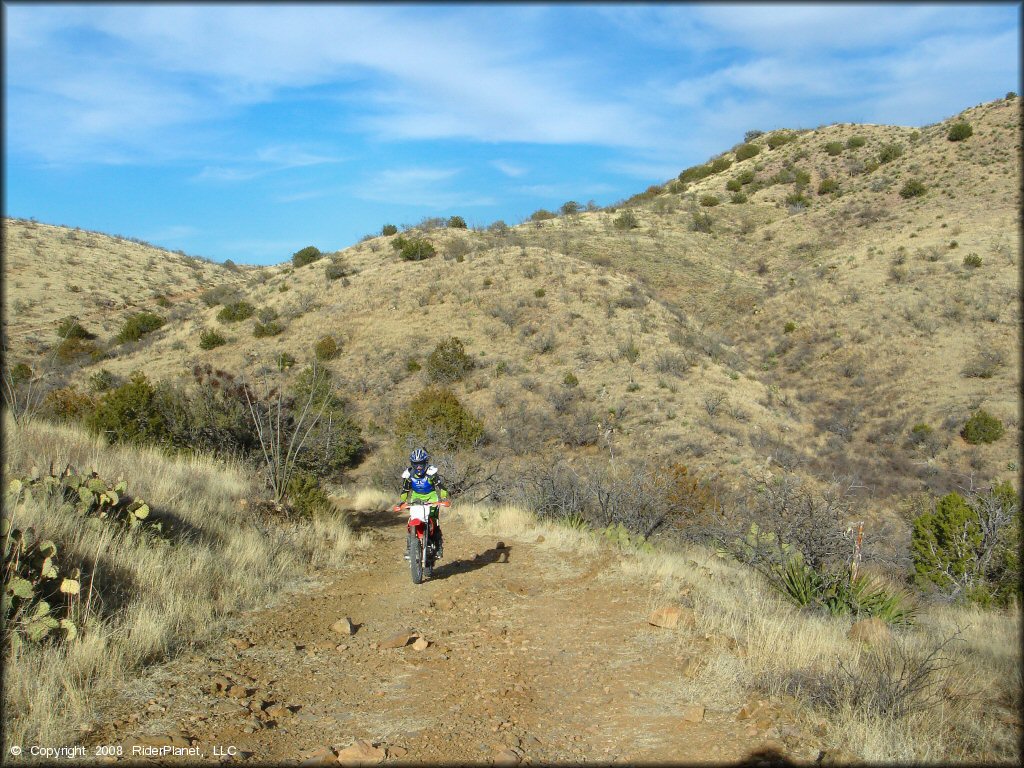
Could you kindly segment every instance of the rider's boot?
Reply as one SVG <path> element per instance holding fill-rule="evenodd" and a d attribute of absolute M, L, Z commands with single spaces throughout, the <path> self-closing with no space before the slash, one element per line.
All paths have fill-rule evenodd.
<path fill-rule="evenodd" d="M 438 525 L 435 529 L 436 551 L 435 555 L 437 559 L 443 559 L 443 538 L 442 531 Z"/>

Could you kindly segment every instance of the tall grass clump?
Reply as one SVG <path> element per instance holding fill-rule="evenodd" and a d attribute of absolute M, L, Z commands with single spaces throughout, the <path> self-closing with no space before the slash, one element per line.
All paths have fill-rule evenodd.
<path fill-rule="evenodd" d="M 158 536 L 109 524 L 86 525 L 77 511 L 60 497 L 38 492 L 5 502 L 5 519 L 22 530 L 33 527 L 39 537 L 53 541 L 61 555 L 61 568 L 80 568 L 81 599 L 77 606 L 78 636 L 61 642 L 25 643 L 5 647 L 4 726 L 9 744 L 75 744 L 79 725 L 91 716 L 97 690 L 115 691 L 135 679 L 146 665 L 164 660 L 223 631 L 229 614 L 257 605 L 303 576 L 309 564 L 332 562 L 350 546 L 351 535 L 341 521 L 323 516 L 318 524 L 284 524 L 257 520 L 248 500 L 258 493 L 249 471 L 240 464 L 196 455 L 173 458 L 154 448 L 109 446 L 80 430 L 37 421 L 17 426 L 10 418 L 3 425 L 9 475 L 26 476 L 52 466 L 91 468 L 104 478 L 124 478 L 130 493 L 146 498 L 153 518 L 165 524 Z"/>

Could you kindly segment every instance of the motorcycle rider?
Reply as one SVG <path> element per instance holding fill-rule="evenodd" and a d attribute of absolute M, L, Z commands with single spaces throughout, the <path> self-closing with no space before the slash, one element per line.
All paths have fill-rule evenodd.
<path fill-rule="evenodd" d="M 402 474 L 403 485 L 400 497 L 401 502 L 415 503 L 444 500 L 448 499 L 448 492 L 436 467 L 429 464 L 429 456 L 425 448 L 419 447 L 412 451 L 409 458 L 410 465 Z M 434 522 L 434 538 L 436 545 L 436 559 L 443 558 L 443 537 L 439 522 L 439 508 L 435 506 L 430 509 L 430 517 Z M 406 551 L 405 560 L 410 556 Z"/>

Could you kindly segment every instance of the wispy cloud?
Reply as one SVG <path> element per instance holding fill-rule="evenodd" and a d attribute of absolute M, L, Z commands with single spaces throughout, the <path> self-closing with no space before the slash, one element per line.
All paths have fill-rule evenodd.
<path fill-rule="evenodd" d="M 503 160 L 494 160 L 490 164 L 506 176 L 515 178 L 520 177 L 528 172 L 526 168 L 520 165 Z"/>
<path fill-rule="evenodd" d="M 497 200 L 491 195 L 482 195 L 460 190 L 453 182 L 461 174 L 461 169 L 417 167 L 412 168 L 384 170 L 375 174 L 351 189 L 351 194 L 360 199 L 399 204 L 440 208 L 455 206 L 476 206 L 493 205 Z"/>
<path fill-rule="evenodd" d="M 275 172 L 320 165 L 343 162 L 344 158 L 315 153 L 297 146 L 271 146 L 258 149 L 252 157 L 247 157 L 231 165 L 206 166 L 194 179 L 202 181 L 209 180 L 227 182 L 246 181 Z"/>

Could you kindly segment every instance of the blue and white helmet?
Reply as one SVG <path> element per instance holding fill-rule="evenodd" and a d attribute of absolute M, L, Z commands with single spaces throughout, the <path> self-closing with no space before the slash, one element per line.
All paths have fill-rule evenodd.
<path fill-rule="evenodd" d="M 425 476 L 428 462 L 429 462 L 429 456 L 427 452 L 424 448 L 420 447 L 414 449 L 410 455 L 410 462 L 413 472 L 416 477 L 421 478 Z"/>

